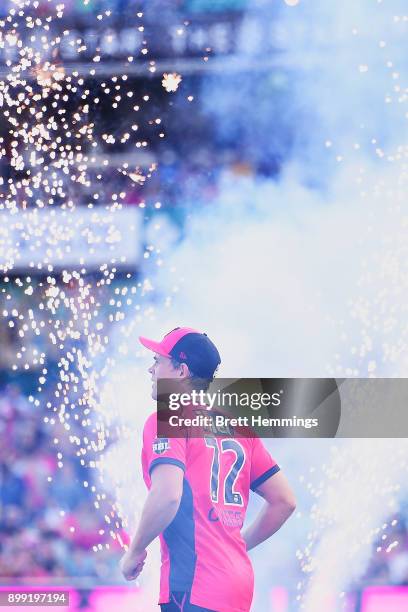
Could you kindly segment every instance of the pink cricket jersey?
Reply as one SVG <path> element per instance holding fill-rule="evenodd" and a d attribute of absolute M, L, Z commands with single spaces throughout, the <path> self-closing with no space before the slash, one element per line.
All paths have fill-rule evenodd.
<path fill-rule="evenodd" d="M 145 483 L 150 488 L 152 470 L 158 465 L 167 463 L 178 466 L 184 471 L 183 492 L 181 502 L 175 518 L 160 536 L 162 560 L 159 603 L 169 603 L 171 591 L 191 592 L 191 603 L 219 612 L 249 612 L 253 595 L 254 577 L 252 567 L 241 532 L 249 497 L 249 489 L 254 490 L 280 469 L 259 438 L 222 438 L 218 437 L 178 439 L 157 438 L 157 418 L 155 412 L 146 421 L 143 434 L 142 466 Z"/>

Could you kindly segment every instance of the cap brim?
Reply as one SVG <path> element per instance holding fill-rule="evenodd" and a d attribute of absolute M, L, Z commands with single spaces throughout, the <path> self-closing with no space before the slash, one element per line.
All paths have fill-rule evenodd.
<path fill-rule="evenodd" d="M 139 340 L 144 347 L 154 352 L 166 357 L 170 357 L 163 348 L 161 344 L 161 343 L 155 341 L 141 336 L 140 335 Z"/>

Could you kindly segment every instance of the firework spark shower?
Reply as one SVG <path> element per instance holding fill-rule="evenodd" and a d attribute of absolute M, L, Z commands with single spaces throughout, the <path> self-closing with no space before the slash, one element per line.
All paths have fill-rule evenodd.
<path fill-rule="evenodd" d="M 4 298 L 3 322 L 17 334 L 19 344 L 11 368 L 13 372 L 39 370 L 36 393 L 29 397 L 35 408 L 45 413 L 44 420 L 52 429 L 64 431 L 71 444 L 70 453 L 76 455 L 81 466 L 95 466 L 98 453 L 105 448 L 110 433 L 97 421 L 100 383 L 113 363 L 108 347 L 110 328 L 125 319 L 125 310 L 137 309 L 138 294 L 144 291 L 144 280 L 135 281 L 133 272 L 126 273 L 126 286 L 109 288 L 119 270 L 133 267 L 140 255 L 139 247 L 141 219 L 138 210 L 122 209 L 128 185 L 147 181 L 156 167 L 141 156 L 128 154 L 128 159 L 142 159 L 145 168 L 125 161 L 119 168 L 111 168 L 112 159 L 106 144 L 138 151 L 148 149 L 148 142 L 138 138 L 138 111 L 150 101 L 147 92 L 136 92 L 128 85 L 126 69 L 134 59 L 128 56 L 118 74 L 111 74 L 108 79 L 95 81 L 96 66 L 104 58 L 101 50 L 95 49 L 86 68 L 77 63 L 88 46 L 83 38 L 74 38 L 70 29 L 66 28 L 66 6 L 57 2 L 33 2 L 29 0 L 15 3 L 1 22 L 0 46 L 5 62 L 0 88 L 0 101 L 4 128 L 1 155 L 10 162 L 9 178 L 1 178 L 0 209 L 2 215 L 0 253 Z M 110 107 L 112 118 L 108 131 L 94 130 L 102 115 L 101 106 Z M 50 378 L 47 365 L 51 352 L 58 363 L 58 374 Z M 48 351 L 30 350 L 33 335 L 50 347 Z M 94 17 L 95 23 L 109 23 L 113 11 L 106 10 Z M 143 31 L 143 12 L 133 14 L 134 28 Z M 97 509 L 106 494 L 92 486 Z M 74 60 L 67 64 L 61 58 L 67 45 L 71 49 Z M 30 298 L 20 305 L 16 289 Z M 111 306 L 109 314 L 100 312 L 104 300 Z M 148 50 L 143 39 L 137 51 L 142 55 Z M 63 453 L 58 449 L 58 467 L 64 466 Z M 126 109 L 126 128 L 121 116 L 123 104 Z M 119 524 L 116 519 L 111 535 L 115 538 Z"/>

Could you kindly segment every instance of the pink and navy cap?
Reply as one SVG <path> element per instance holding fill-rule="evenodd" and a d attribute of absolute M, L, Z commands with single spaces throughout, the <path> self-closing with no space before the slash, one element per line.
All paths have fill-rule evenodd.
<path fill-rule="evenodd" d="M 141 336 L 139 339 L 143 346 L 163 356 L 172 358 L 181 363 L 186 363 L 191 373 L 198 377 L 208 379 L 212 378 L 221 360 L 218 350 L 206 334 L 191 328 L 187 328 L 177 327 L 165 335 L 160 342 L 154 341 Z"/>

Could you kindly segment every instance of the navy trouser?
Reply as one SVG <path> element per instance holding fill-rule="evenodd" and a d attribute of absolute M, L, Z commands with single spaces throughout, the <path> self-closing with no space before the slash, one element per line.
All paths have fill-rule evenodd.
<path fill-rule="evenodd" d="M 170 595 L 170 602 L 165 604 L 160 604 L 162 612 L 217 612 L 216 610 L 212 610 L 198 606 L 194 605 L 190 602 L 190 593 L 186 592 L 172 592 Z"/>

